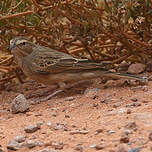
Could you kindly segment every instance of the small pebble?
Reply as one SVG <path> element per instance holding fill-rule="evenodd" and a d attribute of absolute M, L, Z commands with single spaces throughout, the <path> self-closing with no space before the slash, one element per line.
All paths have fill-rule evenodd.
<path fill-rule="evenodd" d="M 120 141 L 120 143 L 128 143 L 129 142 L 129 138 L 128 134 L 124 134 L 124 132 L 121 136 Z"/>
<path fill-rule="evenodd" d="M 105 148 L 106 147 L 102 144 L 98 144 L 100 145 L 96 145 L 95 149 L 97 150 L 101 150 Z"/>
<path fill-rule="evenodd" d="M 82 152 L 83 150 L 83 148 L 81 144 L 77 144 L 75 147 L 75 150 L 78 151 Z"/>
<path fill-rule="evenodd" d="M 9 141 L 9 143 L 7 145 L 7 149 L 11 150 L 15 150 L 15 151 L 20 149 L 21 147 L 22 149 L 22 144 L 21 144 L 14 140 L 13 140 Z"/>
<path fill-rule="evenodd" d="M 142 148 L 132 148 L 127 151 L 129 152 L 140 152 Z"/>
<path fill-rule="evenodd" d="M 127 109 L 127 113 L 126 111 L 127 114 L 131 114 L 132 110 L 131 112 L 131 109 Z"/>
<path fill-rule="evenodd" d="M 71 97 L 67 97 L 66 96 L 65 101 L 72 101 L 76 98 L 72 96 Z"/>
<path fill-rule="evenodd" d="M 136 107 L 141 106 L 141 103 L 139 102 L 133 102 L 135 103 L 127 104 L 126 107 Z"/>
<path fill-rule="evenodd" d="M 139 63 L 134 63 L 136 64 L 131 64 L 128 69 L 128 73 L 134 74 L 138 74 L 144 71 L 146 67 L 145 64 Z"/>
<path fill-rule="evenodd" d="M 99 90 L 98 88 L 95 88 L 91 89 L 86 89 L 84 93 L 86 97 L 88 97 L 94 99 L 97 97 L 97 94 Z"/>
<path fill-rule="evenodd" d="M 63 149 L 64 145 L 62 142 L 52 142 L 51 145 L 54 149 L 60 150 Z"/>
<path fill-rule="evenodd" d="M 90 145 L 89 148 L 95 148 L 96 146 L 96 144 L 92 144 L 94 145 Z"/>
<path fill-rule="evenodd" d="M 47 126 L 50 128 L 52 128 L 52 126 L 53 126 L 51 122 L 47 122 Z"/>
<path fill-rule="evenodd" d="M 105 130 L 101 128 L 102 129 L 97 129 L 95 133 L 95 135 L 99 135 L 98 134 L 103 132 Z"/>
<path fill-rule="evenodd" d="M 26 143 L 26 147 L 30 148 L 30 149 L 35 147 L 38 146 L 42 146 L 44 144 L 40 141 L 34 140 L 28 140 Z"/>
<path fill-rule="evenodd" d="M 25 136 L 23 135 L 19 135 L 15 137 L 14 140 L 19 143 L 26 141 L 25 140 Z"/>
<path fill-rule="evenodd" d="M 121 106 L 121 102 L 117 102 L 119 103 L 116 103 L 112 106 L 115 108 L 120 107 Z"/>
<path fill-rule="evenodd" d="M 112 130 L 108 130 L 108 135 L 110 135 L 116 132 Z"/>
<path fill-rule="evenodd" d="M 26 112 L 29 108 L 30 103 L 29 105 L 29 103 L 26 99 L 23 94 L 19 94 L 15 99 L 13 99 L 11 106 L 11 112 L 14 114 L 21 112 L 21 113 Z"/>
<path fill-rule="evenodd" d="M 24 129 L 25 132 L 28 133 L 32 133 L 40 129 L 40 126 L 38 125 L 28 125 L 30 126 L 26 126 Z"/>
<path fill-rule="evenodd" d="M 134 97 L 130 99 L 132 100 L 130 101 L 136 102 L 139 100 L 135 97 Z"/>

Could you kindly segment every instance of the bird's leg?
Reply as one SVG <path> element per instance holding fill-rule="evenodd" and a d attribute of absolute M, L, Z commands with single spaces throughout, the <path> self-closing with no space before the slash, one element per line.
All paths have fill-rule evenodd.
<path fill-rule="evenodd" d="M 49 100 L 50 99 L 59 93 L 63 92 L 66 88 L 66 84 L 63 82 L 61 82 L 58 84 L 60 89 L 58 90 L 57 90 L 51 94 L 44 98 L 40 99 L 40 102 Z"/>
<path fill-rule="evenodd" d="M 83 81 L 79 81 L 71 84 L 67 84 L 63 82 L 59 82 L 58 84 L 60 89 L 58 90 L 57 90 L 51 94 L 44 98 L 40 99 L 40 102 L 46 101 L 50 99 L 60 93 L 65 91 L 66 90 L 71 88 L 79 84 L 83 83 L 85 83 L 83 82 L 87 80 L 81 80 Z"/>
<path fill-rule="evenodd" d="M 46 101 L 50 99 L 56 95 L 61 92 L 63 92 L 63 90 L 59 89 L 61 90 L 58 90 L 56 91 L 44 98 L 40 99 L 40 102 Z"/>

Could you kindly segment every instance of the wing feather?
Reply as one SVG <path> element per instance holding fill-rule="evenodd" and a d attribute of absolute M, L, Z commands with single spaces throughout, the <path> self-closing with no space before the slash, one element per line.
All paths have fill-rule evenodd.
<path fill-rule="evenodd" d="M 74 72 L 83 71 L 81 70 L 99 69 L 105 69 L 102 63 L 98 63 L 90 61 L 87 59 L 79 59 L 75 58 L 70 55 L 45 47 L 38 46 L 38 49 L 36 46 L 33 51 L 29 56 L 28 58 L 32 64 L 31 66 L 35 66 L 34 67 L 35 72 L 38 72 L 43 74 L 54 73 L 59 73 L 67 71 Z"/>

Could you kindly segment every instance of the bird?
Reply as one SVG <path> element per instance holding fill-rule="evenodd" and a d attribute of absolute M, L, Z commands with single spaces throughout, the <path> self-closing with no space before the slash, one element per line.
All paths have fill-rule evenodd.
<path fill-rule="evenodd" d="M 113 77 L 114 76 L 120 78 L 131 79 L 138 80 L 142 82 L 146 82 L 148 78 L 125 73 L 113 72 L 109 71 L 106 67 L 101 61 L 101 63 L 89 60 L 90 59 L 82 59 L 76 58 L 68 54 L 46 47 L 36 44 L 32 42 L 27 38 L 22 36 L 18 36 L 10 40 L 10 49 L 11 53 L 14 57 L 14 60 L 23 71 L 26 76 L 37 82 L 41 83 L 45 85 L 58 85 L 60 89 L 56 92 L 54 94 L 50 95 L 50 98 L 58 93 L 63 91 L 64 89 L 68 88 L 66 84 L 71 84 L 76 83 L 82 80 L 89 80 L 91 79 L 100 77 L 101 78 L 107 76 Z"/>

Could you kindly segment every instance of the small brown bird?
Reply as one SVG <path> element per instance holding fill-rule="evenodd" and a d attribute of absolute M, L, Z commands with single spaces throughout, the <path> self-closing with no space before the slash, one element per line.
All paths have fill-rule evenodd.
<path fill-rule="evenodd" d="M 120 77 L 128 79 L 133 79 L 138 80 L 143 82 L 147 81 L 147 78 L 129 74 L 124 74 L 116 72 L 112 72 L 108 71 L 102 63 L 98 63 L 91 61 L 87 59 L 79 59 L 75 58 L 70 55 L 54 50 L 50 48 L 34 44 L 34 43 L 30 42 L 27 38 L 21 37 L 16 37 L 10 41 L 10 48 L 11 52 L 14 56 L 15 60 L 19 66 L 23 71 L 25 75 L 38 82 L 42 83 L 46 85 L 57 84 L 61 89 L 62 90 L 66 88 L 65 82 L 66 83 L 70 83 L 77 82 L 81 80 L 90 79 L 100 77 L 109 76 L 113 76 Z"/>

